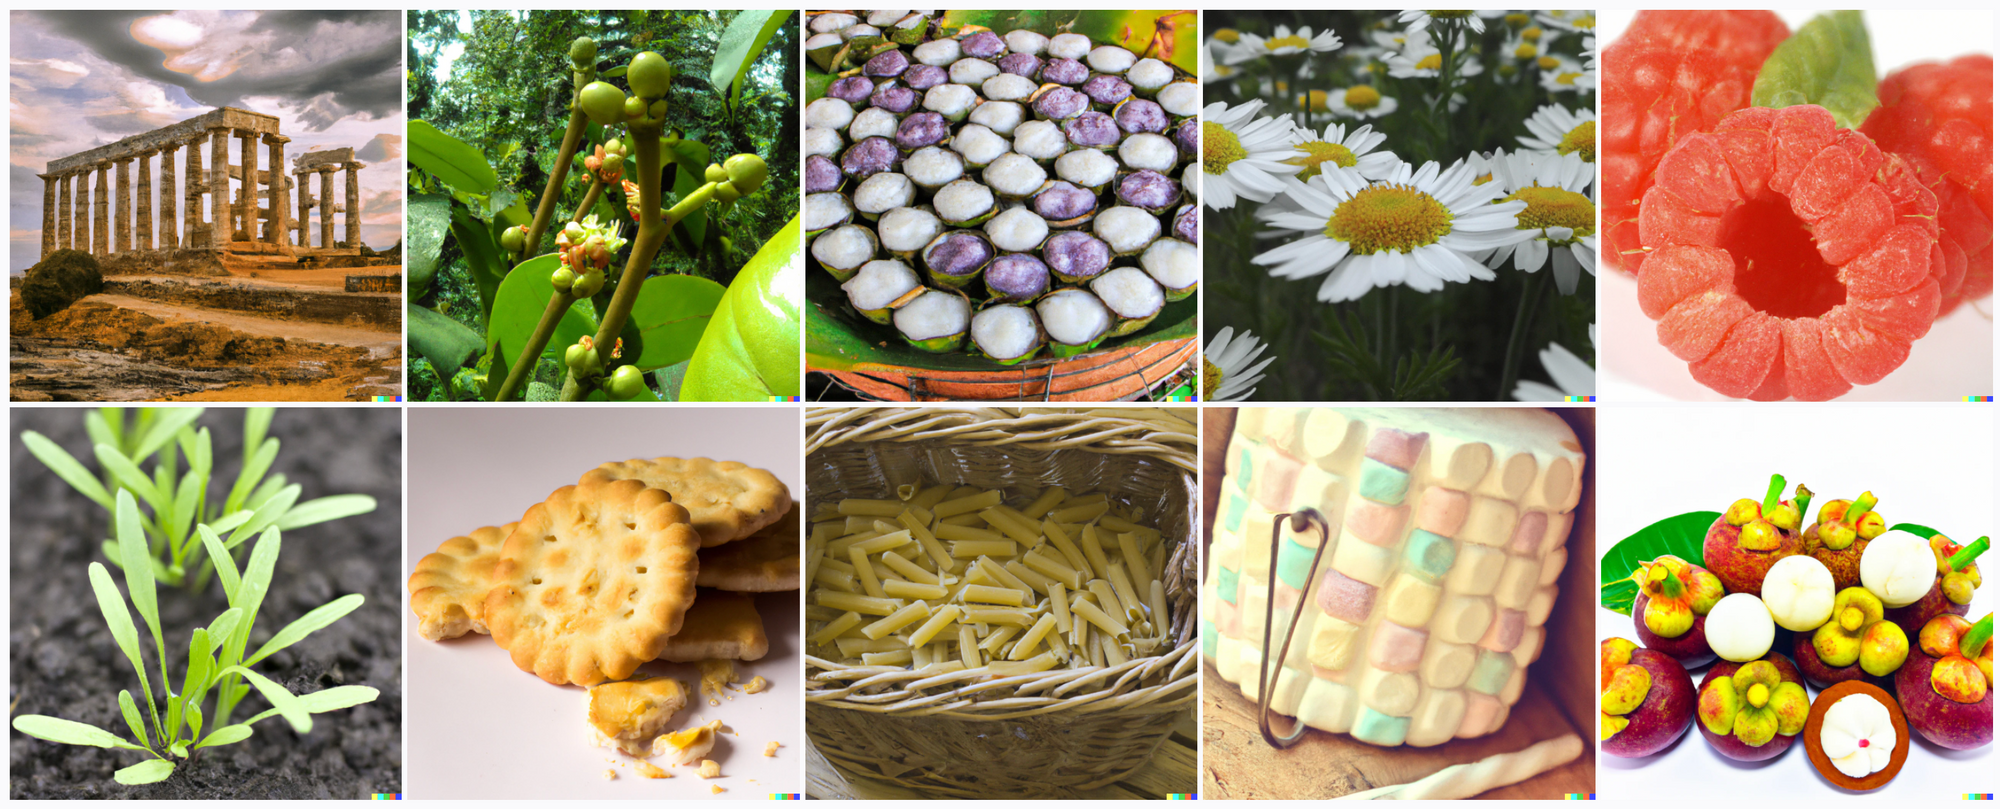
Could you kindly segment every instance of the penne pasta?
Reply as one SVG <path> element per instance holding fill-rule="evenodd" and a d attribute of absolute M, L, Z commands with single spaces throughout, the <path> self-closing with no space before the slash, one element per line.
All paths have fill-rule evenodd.
<path fill-rule="evenodd" d="M 939 526 L 935 533 L 936 537 L 941 540 L 1000 542 L 1009 541 L 1007 536 L 987 529 L 947 524 Z"/>
<path fill-rule="evenodd" d="M 868 595 L 876 597 L 886 597 L 872 563 L 864 552 L 857 547 L 849 547 L 848 556 L 855 569 L 855 576 L 860 582 L 863 589 Z"/>
<path fill-rule="evenodd" d="M 863 664 L 871 666 L 888 666 L 907 665 L 912 662 L 913 656 L 910 650 L 906 649 L 898 651 L 862 654 L 861 659 Z"/>
<path fill-rule="evenodd" d="M 1070 567 L 1066 562 L 1050 557 L 1042 548 L 1021 557 L 1021 562 L 1030 569 L 1061 583 L 1070 588 L 1076 588 L 1082 586 L 1084 579 L 1082 572 Z"/>
<path fill-rule="evenodd" d="M 884 500 L 850 499 L 841 500 L 837 507 L 838 514 L 849 516 L 870 516 L 893 517 L 901 513 L 906 507 L 903 502 Z"/>
<path fill-rule="evenodd" d="M 1057 629 L 1064 634 L 1070 633 L 1072 629 L 1072 619 L 1067 600 L 1067 596 L 1064 586 L 1059 582 L 1052 586 L 1049 592 L 1049 602 L 1051 606 L 1051 613 L 1057 622 Z"/>
<path fill-rule="evenodd" d="M 958 641 L 960 660 L 966 668 L 977 668 L 983 664 L 983 658 L 977 646 L 978 640 L 974 627 L 961 622 L 958 633 Z"/>
<path fill-rule="evenodd" d="M 1144 618 L 1146 611 L 1133 586 L 1122 562 L 1113 562 L 1108 578 L 1123 610 L 1123 615 L 1128 622 L 1135 623 Z"/>
<path fill-rule="evenodd" d="M 1105 612 L 1097 606 L 1086 601 L 1079 600 L 1069 605 L 1074 617 L 1082 618 L 1114 638 L 1129 637 L 1129 630 L 1125 624 Z"/>
<path fill-rule="evenodd" d="M 1090 564 L 1089 571 L 1094 578 L 1103 578 L 1108 572 L 1108 558 L 1102 547 L 1099 533 L 1094 525 L 1086 525 L 1081 534 L 1081 547 Z"/>
<path fill-rule="evenodd" d="M 1023 661 L 999 661 L 987 666 L 988 673 L 997 677 L 1015 676 L 1040 672 L 1054 668 L 1057 662 L 1053 654 L 1045 653 Z"/>
<path fill-rule="evenodd" d="M 1032 502 L 1020 511 L 1030 521 L 1038 521 L 1059 505 L 1067 497 L 1067 493 L 1060 487 L 1053 486 L 1046 489 Z"/>
<path fill-rule="evenodd" d="M 888 596 L 897 598 L 922 599 L 941 601 L 949 595 L 947 588 L 933 584 L 921 584 L 899 579 L 884 579 L 881 585 Z"/>
<path fill-rule="evenodd" d="M 951 542 L 949 546 L 950 555 L 955 558 L 975 558 L 985 556 L 1013 556 L 1019 547 L 1012 542 L 1004 539 L 998 540 L 963 540 Z"/>
<path fill-rule="evenodd" d="M 1149 583 L 1148 598 L 1149 607 L 1151 612 L 1150 618 L 1155 630 L 1153 634 L 1163 638 L 1169 630 L 1169 625 L 1171 617 L 1168 611 L 1164 586 L 1162 581 L 1156 578 Z"/>
<path fill-rule="evenodd" d="M 884 564 L 908 581 L 925 584 L 941 584 L 938 574 L 932 571 L 924 569 L 920 564 L 912 559 L 895 554 L 890 554 L 883 557 Z"/>
<path fill-rule="evenodd" d="M 984 519 L 976 513 L 968 513 L 946 518 L 938 518 L 938 525 L 953 525 L 969 527 L 978 527 L 985 524 Z"/>
<path fill-rule="evenodd" d="M 1074 570 L 1089 570 L 1087 559 L 1072 539 L 1069 532 L 1053 521 L 1045 520 L 1041 527 L 1044 534 L 1063 556 Z"/>
<path fill-rule="evenodd" d="M 1031 627 L 1025 632 L 1008 656 L 1008 660 L 1021 660 L 1027 658 L 1037 647 L 1041 646 L 1045 639 L 1055 627 L 1055 618 L 1051 615 L 1045 614 Z"/>
<path fill-rule="evenodd" d="M 998 490 L 987 490 L 977 494 L 951 499 L 937 504 L 932 510 L 938 518 L 947 518 L 976 511 L 1002 503 L 1002 492 Z"/>
<path fill-rule="evenodd" d="M 963 614 L 963 609 L 957 604 L 946 604 L 937 608 L 923 624 L 910 635 L 909 642 L 914 646 L 922 646 L 928 643 Z"/>
<path fill-rule="evenodd" d="M 859 613 L 865 615 L 887 616 L 903 606 L 900 600 L 848 593 L 822 591 L 816 594 L 816 603 L 825 606 Z"/>
<path fill-rule="evenodd" d="M 1019 628 L 1030 626 L 1034 621 L 1026 612 L 1017 609 L 968 607 L 961 620 L 966 623 L 981 623 L 999 626 L 1009 626 Z"/>
<path fill-rule="evenodd" d="M 928 617 L 930 611 L 927 603 L 920 599 L 862 628 L 862 635 L 872 639 L 880 639 L 909 625 Z"/>
<path fill-rule="evenodd" d="M 1079 505 L 1060 509 L 1052 513 L 1051 517 L 1058 522 L 1088 522 L 1095 519 L 1109 511 L 1109 504 L 1100 500 L 1096 503 Z"/>
<path fill-rule="evenodd" d="M 950 484 L 940 484 L 922 489 L 919 493 L 909 499 L 907 503 L 910 507 L 929 510 L 949 496 L 953 488 Z"/>
<path fill-rule="evenodd" d="M 844 613 L 807 638 L 810 643 L 817 645 L 831 642 L 849 630 L 859 625 L 862 619 L 860 614 L 852 611 Z"/>
<path fill-rule="evenodd" d="M 1011 606 L 1023 606 L 1024 598 L 1021 592 L 1010 587 L 998 587 L 982 585 L 968 585 L 962 592 L 962 596 L 967 603 L 973 602 Z"/>

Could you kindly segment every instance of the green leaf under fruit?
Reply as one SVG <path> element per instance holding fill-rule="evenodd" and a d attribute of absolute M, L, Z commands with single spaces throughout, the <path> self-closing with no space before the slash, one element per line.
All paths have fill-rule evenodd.
<path fill-rule="evenodd" d="M 1606 609 L 1629 616 L 1639 587 L 1629 579 L 1642 562 L 1649 562 L 1667 554 L 1700 564 L 1703 542 L 1708 529 L 1721 514 L 1712 510 L 1680 514 L 1660 520 L 1619 541 L 1610 548 L 1600 560 L 1600 602 Z"/>
<path fill-rule="evenodd" d="M 554 293 L 550 275 L 561 266 L 556 254 L 546 254 L 525 261 L 511 271 L 500 285 L 487 335 L 489 342 L 497 340 L 501 353 L 510 364 L 518 360 Z M 574 304 L 562 317 L 543 354 L 555 352 L 555 356 L 584 335 L 595 333 L 595 319 L 587 314 L 588 302 L 583 300 L 582 307 Z"/>
<path fill-rule="evenodd" d="M 641 370 L 650 370 L 686 361 L 694 352 L 716 308 L 726 291 L 722 285 L 708 279 L 689 275 L 667 275 L 646 279 L 631 309 L 631 321 L 643 334 L 643 352 L 634 362 Z"/>
<path fill-rule="evenodd" d="M 175 767 L 172 762 L 164 759 L 155 759 L 118 770 L 114 773 L 114 778 L 118 783 L 126 785 L 140 785 L 154 783 L 164 780 L 171 775 Z"/>
<path fill-rule="evenodd" d="M 1777 108 L 1814 103 L 1828 110 L 1841 128 L 1858 128 L 1878 104 L 1877 78 L 1868 31 L 1860 11 L 1836 11 L 1815 16 L 1774 50 L 1760 69 L 1753 88 L 1752 103 L 1757 106 Z"/>
<path fill-rule="evenodd" d="M 409 148 L 408 157 L 411 164 L 431 174 L 459 191 L 482 194 L 490 192 L 499 182 L 497 173 L 479 150 L 421 120 L 415 120 L 408 123 Z"/>

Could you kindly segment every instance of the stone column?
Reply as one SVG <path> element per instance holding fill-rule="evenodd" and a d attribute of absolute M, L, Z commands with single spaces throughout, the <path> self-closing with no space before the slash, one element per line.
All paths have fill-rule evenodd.
<path fill-rule="evenodd" d="M 202 198 L 205 189 L 203 181 L 204 171 L 201 152 L 201 138 L 197 136 L 186 143 L 187 151 L 183 196 L 185 204 L 183 212 L 183 223 L 184 245 L 190 248 L 206 248 L 212 243 L 204 231 L 204 215 Z"/>
<path fill-rule="evenodd" d="M 112 242 L 109 227 L 110 219 L 108 207 L 111 164 L 107 162 L 99 162 L 93 166 L 96 173 L 95 192 L 93 196 L 93 225 L 92 254 L 101 257 L 108 256 L 112 249 Z"/>
<path fill-rule="evenodd" d="M 69 249 L 68 235 L 69 231 L 70 203 L 69 193 L 72 185 L 69 175 L 65 174 L 56 177 L 56 250 Z"/>
<path fill-rule="evenodd" d="M 268 133 L 263 138 L 263 142 L 268 145 L 270 162 L 268 197 L 270 221 L 267 240 L 276 245 L 286 245 L 289 240 L 288 235 L 285 185 L 283 169 L 285 145 L 290 138 Z"/>
<path fill-rule="evenodd" d="M 76 171 L 71 174 L 71 249 L 88 252 L 89 247 L 89 232 L 90 200 L 89 176 L 87 171 Z"/>
<path fill-rule="evenodd" d="M 137 174 L 137 249 L 148 251 L 154 249 L 153 229 L 153 208 L 151 159 L 157 150 L 147 150 L 139 154 Z"/>
<path fill-rule="evenodd" d="M 257 200 L 259 180 L 258 176 L 257 133 L 253 130 L 236 130 L 236 135 L 241 139 L 240 160 L 241 181 L 238 202 L 240 206 L 239 222 L 246 242 L 260 242 L 258 227 L 260 216 Z"/>
<path fill-rule="evenodd" d="M 294 178 L 293 182 L 296 192 L 297 215 L 295 224 L 297 247 L 304 248 L 311 248 L 310 227 L 310 176 L 303 170 L 295 170 L 291 173 Z"/>
<path fill-rule="evenodd" d="M 44 196 L 42 217 L 40 257 L 46 258 L 55 248 L 56 221 L 55 216 L 58 178 L 47 174 L 36 174 L 44 183 Z"/>
<path fill-rule="evenodd" d="M 174 250 L 180 247 L 179 233 L 177 225 L 176 197 L 179 192 L 176 181 L 175 156 L 180 144 L 170 142 L 161 149 L 159 196 L 159 250 Z"/>
<path fill-rule="evenodd" d="M 336 245 L 333 237 L 334 217 L 333 219 L 334 207 L 331 200 L 333 184 L 332 173 L 333 169 L 329 166 L 324 166 L 318 169 L 320 184 L 318 199 L 320 212 L 321 246 L 328 249 Z"/>
<path fill-rule="evenodd" d="M 345 193 L 345 207 L 343 219 L 345 235 L 349 247 L 358 249 L 362 244 L 360 233 L 360 200 L 358 180 L 358 171 L 362 165 L 356 162 L 345 163 L 344 189 Z"/>
<path fill-rule="evenodd" d="M 113 206 L 113 212 L 115 220 L 112 230 L 113 235 L 112 252 L 130 252 L 133 248 L 133 199 L 131 173 L 131 157 L 115 158 L 116 172 L 114 178 L 116 195 Z"/>
<path fill-rule="evenodd" d="M 216 248 L 226 247 L 234 231 L 234 218 L 231 213 L 230 188 L 228 174 L 228 138 L 230 129 L 225 126 L 208 129 L 211 148 L 211 160 L 207 192 L 211 211 L 210 246 Z"/>

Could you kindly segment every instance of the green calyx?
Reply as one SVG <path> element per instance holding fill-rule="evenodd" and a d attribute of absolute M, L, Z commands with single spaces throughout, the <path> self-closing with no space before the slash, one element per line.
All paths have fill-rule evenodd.
<path fill-rule="evenodd" d="M 1844 522 L 1851 524 L 1858 522 L 1862 514 L 1872 510 L 1878 501 L 1876 497 L 1870 492 L 1865 491 L 1850 504 L 1844 516 Z"/>
<path fill-rule="evenodd" d="M 1347 242 L 1352 253 L 1366 255 L 1387 251 L 1405 253 L 1437 242 L 1450 233 L 1454 219 L 1449 209 L 1436 199 L 1410 185 L 1383 182 L 1372 185 L 1339 204 L 1328 221 L 1324 233 L 1329 238 Z"/>
<path fill-rule="evenodd" d="M 1990 547 L 1989 537 L 1983 536 L 1953 554 L 1948 561 L 1948 566 L 1954 570 L 1962 570 L 1972 563 L 1979 556 Z"/>
<path fill-rule="evenodd" d="M 1968 659 L 1976 659 L 1991 639 L 1993 631 L 1993 615 L 1989 613 L 1971 626 L 1969 630 L 1961 637 L 1960 648 L 1961 655 Z"/>
<path fill-rule="evenodd" d="M 1763 512 L 1767 513 L 1775 509 L 1784 488 L 1785 480 L 1781 474 L 1773 474 L 1762 505 Z"/>

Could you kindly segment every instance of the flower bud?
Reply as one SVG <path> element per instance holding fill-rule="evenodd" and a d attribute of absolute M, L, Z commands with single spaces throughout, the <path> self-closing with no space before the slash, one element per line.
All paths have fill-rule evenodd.
<path fill-rule="evenodd" d="M 629 64 L 626 78 L 634 93 L 649 99 L 659 98 L 665 95 L 670 87 L 673 77 L 673 68 L 658 52 L 646 51 L 635 56 Z"/>
<path fill-rule="evenodd" d="M 750 194 L 759 189 L 768 177 L 768 169 L 764 160 L 758 155 L 745 153 L 732 156 L 724 164 L 725 172 L 731 183 L 740 194 Z"/>
<path fill-rule="evenodd" d="M 634 96 L 625 99 L 623 103 L 623 111 L 625 120 L 633 120 L 645 118 L 645 103 L 641 98 Z"/>
<path fill-rule="evenodd" d="M 725 169 L 719 164 L 710 164 L 706 170 L 705 175 L 706 181 L 712 183 L 720 183 L 728 180 L 728 175 Z"/>
<path fill-rule="evenodd" d="M 627 364 L 619 367 L 611 374 L 608 385 L 610 394 L 616 399 L 627 400 L 638 397 L 645 388 L 644 375 L 635 366 Z"/>
<path fill-rule="evenodd" d="M 595 81 L 585 86 L 579 95 L 578 102 L 588 117 L 601 126 L 609 127 L 624 123 L 627 106 L 627 99 L 624 92 L 615 86 L 601 81 Z"/>
<path fill-rule="evenodd" d="M 562 293 L 570 292 L 576 277 L 575 273 L 570 267 L 561 267 L 552 273 L 551 282 L 556 291 Z"/>
<path fill-rule="evenodd" d="M 598 56 L 598 46 L 594 39 L 587 37 L 580 37 L 572 42 L 568 52 L 569 59 L 573 65 L 579 68 L 586 68 L 595 64 Z"/>

